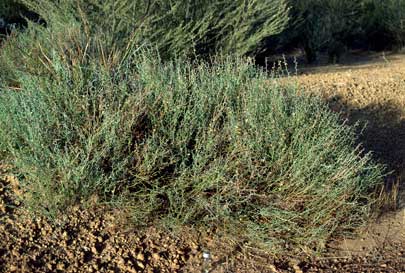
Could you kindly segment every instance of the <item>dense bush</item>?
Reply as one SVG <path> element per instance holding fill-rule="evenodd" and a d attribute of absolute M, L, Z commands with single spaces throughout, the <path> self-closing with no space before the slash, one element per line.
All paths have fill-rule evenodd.
<path fill-rule="evenodd" d="M 261 42 L 265 37 L 280 32 L 288 22 L 288 8 L 285 0 L 231 1 L 227 0 L 217 1 L 211 1 L 201 0 L 197 1 L 129 0 L 102 0 L 61 1 L 49 0 L 18 0 L 9 2 L 18 4 L 40 16 L 47 24 L 49 29 L 57 35 L 70 35 L 65 29 L 76 28 L 81 28 L 88 39 L 96 38 L 99 43 L 100 50 L 113 62 L 120 61 L 113 53 L 124 52 L 130 49 L 144 46 L 149 47 L 156 47 L 162 59 L 167 60 L 173 57 L 208 57 L 218 52 L 229 54 L 243 55 L 260 50 L 262 46 Z M 20 51 L 12 50 L 5 53 L 13 57 L 17 63 L 32 71 L 43 69 L 40 59 L 25 60 L 25 55 L 42 51 L 42 47 L 48 47 L 52 45 L 33 43 L 29 41 L 22 46 L 18 46 Z M 0 58 L 0 79 L 7 80 L 9 84 L 14 84 L 15 70 L 8 63 Z"/>
<path fill-rule="evenodd" d="M 345 0 L 305 0 L 297 1 L 293 0 L 289 2 L 292 7 L 292 17 L 290 25 L 281 36 L 290 38 L 283 43 L 288 43 L 294 39 L 305 51 L 308 62 L 314 62 L 317 58 L 318 52 L 327 52 L 332 57 L 336 57 L 335 61 L 340 57 L 348 43 L 355 35 L 361 32 L 360 20 L 361 10 L 361 6 L 359 1 Z"/>
<path fill-rule="evenodd" d="M 283 32 L 267 39 L 268 43 L 265 52 L 261 55 L 268 56 L 275 53 L 281 53 L 296 48 L 304 49 L 308 62 L 315 62 L 320 53 L 325 53 L 329 55 L 329 61 L 334 62 L 339 61 L 339 57 L 350 49 L 377 50 L 390 50 L 403 47 L 405 39 L 404 25 L 405 15 L 405 0 L 390 0 L 386 1 L 374 0 L 332 0 L 328 1 L 322 0 L 290 0 L 289 4 L 291 8 L 289 24 Z"/>
<path fill-rule="evenodd" d="M 10 17 L 18 16 L 21 6 L 16 3 L 15 1 L 11 0 L 2 0 L 0 3 L 0 18 L 6 19 Z"/>
<path fill-rule="evenodd" d="M 146 44 L 157 46 L 161 56 L 166 59 L 172 57 L 212 54 L 218 51 L 242 55 L 260 49 L 262 40 L 267 37 L 278 33 L 284 29 L 288 22 L 288 8 L 286 0 L 255 0 L 251 1 L 239 0 L 223 0 L 219 1 L 197 0 L 178 0 L 174 1 L 158 0 L 91 0 L 69 1 L 39 0 L 19 0 L 30 9 L 38 13 L 50 24 L 64 26 L 75 20 L 84 24 L 87 35 L 103 35 L 103 41 L 109 43 L 110 47 L 126 45 L 129 39 L 138 44 Z"/>
<path fill-rule="evenodd" d="M 300 47 L 304 49 L 309 62 L 315 61 L 319 52 L 328 53 L 330 62 L 338 62 L 341 55 L 351 48 L 370 50 L 383 50 L 403 47 L 405 42 L 405 29 L 404 24 L 405 2 L 401 0 L 389 0 L 385 1 L 375 0 L 300 0 L 232 1 L 228 0 L 214 1 L 202 0 L 190 1 L 139 0 L 135 1 L 125 0 L 113 1 L 89 0 L 71 1 L 41 0 L 5 0 L 0 5 L 6 14 L 18 14 L 27 8 L 38 13 L 55 27 L 79 22 L 84 23 L 86 33 L 91 36 L 97 35 L 102 36 L 106 48 L 110 49 L 119 46 L 126 46 L 129 40 L 137 44 L 156 45 L 163 59 L 182 56 L 206 56 L 220 51 L 242 55 L 266 56 L 276 52 L 283 52 L 291 48 Z"/>
<path fill-rule="evenodd" d="M 333 53 L 338 47 L 343 48 L 348 37 L 356 30 L 358 22 L 356 20 L 359 15 L 358 5 L 356 1 L 348 0 L 332 0 L 328 1 L 318 0 L 307 0 L 298 2 L 297 6 L 302 15 L 302 23 L 301 27 L 302 31 L 304 48 L 310 62 L 316 60 L 316 53 L 323 50 Z"/>
<path fill-rule="evenodd" d="M 16 0 L 2 0 L 0 3 L 0 44 L 10 35 L 17 32 L 21 31 L 27 27 L 29 21 L 38 23 L 44 26 L 46 25 L 46 22 L 41 19 L 37 13 L 30 11 L 23 5 Z"/>
<path fill-rule="evenodd" d="M 325 240 L 336 230 L 345 230 L 363 222 L 374 198 L 368 193 L 381 179 L 381 168 L 370 161 L 369 155 L 362 155 L 361 148 L 356 147 L 354 130 L 345 124 L 317 98 L 301 95 L 293 85 L 285 86 L 256 69 L 247 61 L 232 58 L 212 59 L 210 65 L 203 62 L 161 61 L 158 54 L 129 46 L 126 51 L 106 51 L 102 45 L 106 42 L 96 37 L 90 37 L 78 26 L 72 25 L 58 31 L 33 26 L 23 35 L 12 37 L 0 53 L 3 61 L 12 73 L 9 79 L 3 79 L 0 94 L 0 148 L 14 164 L 23 188 L 27 193 L 24 197 L 25 204 L 38 213 L 53 214 L 70 205 L 97 195 L 100 201 L 131 208 L 135 223 L 139 225 L 152 223 L 173 226 L 188 224 L 197 226 L 218 225 L 220 229 L 278 249 L 286 242 L 291 246 L 322 246 Z M 11 77 L 14 84 L 9 86 Z"/>
<path fill-rule="evenodd" d="M 385 1 L 371 0 L 363 0 L 362 25 L 366 35 L 368 44 L 373 47 L 379 49 L 388 49 L 393 46 L 399 48 L 405 46 L 405 1 L 399 0 L 389 0 Z"/>

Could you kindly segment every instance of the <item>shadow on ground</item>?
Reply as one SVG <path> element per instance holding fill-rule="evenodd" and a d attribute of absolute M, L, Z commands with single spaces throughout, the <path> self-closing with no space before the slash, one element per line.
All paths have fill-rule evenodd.
<path fill-rule="evenodd" d="M 375 161 L 384 164 L 390 173 L 386 178 L 386 182 L 387 190 L 391 190 L 394 185 L 398 184 L 400 192 L 399 196 L 405 196 L 405 121 L 404 110 L 398 105 L 391 103 L 387 103 L 369 104 L 363 108 L 359 108 L 350 104 L 338 96 L 333 96 L 328 102 L 332 109 L 336 111 L 340 111 L 347 120 L 348 118 L 349 124 L 359 123 L 359 137 L 358 141 L 361 142 L 366 152 L 371 152 Z M 402 208 L 405 203 L 403 202 Z"/>

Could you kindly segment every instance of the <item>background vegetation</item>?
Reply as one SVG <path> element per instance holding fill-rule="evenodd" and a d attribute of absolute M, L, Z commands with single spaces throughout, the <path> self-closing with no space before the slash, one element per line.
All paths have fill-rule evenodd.
<path fill-rule="evenodd" d="M 405 44 L 405 2 L 401 0 L 392 0 L 384 1 L 370 0 L 363 3 L 364 16 L 361 18 L 364 25 L 365 34 L 369 36 L 368 40 L 371 44 L 373 46 L 379 49 L 383 49 L 387 46 L 391 45 L 398 49 L 402 48 Z M 376 41 L 378 40 L 382 41 L 379 43 Z"/>
<path fill-rule="evenodd" d="M 72 1 L 51 1 L 23 0 L 22 4 L 47 22 L 46 28 L 30 22 L 23 33 L 14 32 L 3 44 L 0 53 L 0 149 L 14 166 L 25 192 L 24 203 L 33 211 L 52 216 L 63 211 L 66 207 L 96 196 L 103 202 L 130 208 L 135 223 L 139 225 L 155 224 L 168 227 L 217 225 L 223 231 L 281 251 L 285 246 L 321 248 L 332 233 L 349 230 L 365 221 L 375 200 L 373 189 L 381 183 L 383 168 L 375 164 L 356 142 L 355 130 L 347 125 L 318 98 L 305 96 L 293 84 L 281 85 L 276 75 L 271 76 L 255 67 L 251 60 L 240 56 L 260 53 L 266 45 L 265 39 L 287 28 L 290 16 L 297 16 L 294 28 L 308 30 L 308 41 L 320 38 L 309 34 L 312 25 L 331 27 L 336 23 L 322 24 L 309 14 L 312 9 L 296 5 L 291 13 L 286 1 L 171 1 Z M 337 35 L 325 32 L 325 38 L 315 42 L 314 54 Z M 350 23 L 354 16 L 350 12 L 345 20 Z M 328 12 L 338 7 L 330 4 Z M 346 7 L 338 5 L 343 15 Z M 339 15 L 329 20 L 343 20 Z"/>
<path fill-rule="evenodd" d="M 386 1 L 374 0 L 299 0 L 289 0 L 291 18 L 286 29 L 279 34 L 268 38 L 266 50 L 258 56 L 259 60 L 265 56 L 280 52 L 284 53 L 292 49 L 301 48 L 305 51 L 307 62 L 315 62 L 319 53 L 325 53 L 338 56 L 351 49 L 372 50 L 400 50 L 404 45 L 405 2 L 401 0 L 390 0 Z"/>
<path fill-rule="evenodd" d="M 231 1 L 227 0 L 215 1 L 204 0 L 192 1 L 187 0 L 179 1 L 147 0 L 131 1 L 127 0 L 113 1 L 88 0 L 59 2 L 50 0 L 43 1 L 35 0 L 4 0 L 0 5 L 0 17 L 6 19 L 28 14 L 28 10 L 39 15 L 48 22 L 53 21 L 63 25 L 73 20 L 85 22 L 85 30 L 90 35 L 102 35 L 105 42 L 116 45 L 121 41 L 125 44 L 128 37 L 140 44 L 152 44 L 158 47 L 162 59 L 183 56 L 207 56 L 219 51 L 254 56 L 259 59 L 277 52 L 285 52 L 293 48 L 302 48 L 305 52 L 308 62 L 315 62 L 319 53 L 326 53 L 334 57 L 338 57 L 350 49 L 377 50 L 399 50 L 405 45 L 405 4 L 403 0 L 389 0 L 385 1 L 375 0 L 301 0 Z M 63 8 L 54 10 L 54 3 Z M 340 58 L 331 58 L 330 61 L 336 61 Z M 30 14 L 31 19 L 36 17 Z"/>
<path fill-rule="evenodd" d="M 232 1 L 228 0 L 214 1 L 201 0 L 195 1 L 188 0 L 182 1 L 147 0 L 133 1 L 128 0 L 114 1 L 110 0 L 106 1 L 95 0 L 67 1 L 54 5 L 55 1 L 29 0 L 21 0 L 27 8 L 34 11 L 48 22 L 63 25 L 76 21 L 82 22 L 87 35 L 103 35 L 103 41 L 111 45 L 118 46 L 130 40 L 138 44 L 146 44 L 156 46 L 163 58 L 211 54 L 220 50 L 241 55 L 260 49 L 261 43 L 264 38 L 282 31 L 284 27 L 288 22 L 288 7 L 285 0 L 246 1 L 242 0 Z"/>

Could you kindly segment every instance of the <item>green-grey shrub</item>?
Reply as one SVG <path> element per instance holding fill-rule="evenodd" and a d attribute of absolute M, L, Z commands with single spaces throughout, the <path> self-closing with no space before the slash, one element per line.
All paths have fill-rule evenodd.
<path fill-rule="evenodd" d="M 11 86 L 4 79 L 0 93 L 0 150 L 4 151 L 20 176 L 22 188 L 27 192 L 23 202 L 34 211 L 49 214 L 60 212 L 66 207 L 98 194 L 100 201 L 119 204 L 132 209 L 135 223 L 140 225 L 153 223 L 172 226 L 187 225 L 218 225 L 221 230 L 282 251 L 285 245 L 322 247 L 332 233 L 349 229 L 365 221 L 374 198 L 370 193 L 381 180 L 381 167 L 372 163 L 370 157 L 355 144 L 356 137 L 353 128 L 341 123 L 339 116 L 331 112 L 320 99 L 301 94 L 294 85 L 282 85 L 279 81 L 256 69 L 248 60 L 230 58 L 212 59 L 210 65 L 204 62 L 161 61 L 154 51 L 143 51 L 136 48 L 125 52 L 105 52 L 102 47 L 103 42 L 94 38 L 90 39 L 79 29 L 71 28 L 59 34 L 38 27 L 10 40 L 4 49 L 2 57 L 12 70 L 15 84 Z M 24 63 L 16 63 L 13 53 L 24 55 Z"/>

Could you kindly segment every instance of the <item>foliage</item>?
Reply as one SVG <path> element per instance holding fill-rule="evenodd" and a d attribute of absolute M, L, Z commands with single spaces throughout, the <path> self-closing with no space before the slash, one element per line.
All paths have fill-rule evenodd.
<path fill-rule="evenodd" d="M 390 49 L 403 47 L 405 38 L 404 16 L 405 4 L 404 0 L 389 0 L 385 1 L 375 0 L 327 0 L 280 0 L 250 1 L 242 0 L 234 1 L 226 0 L 216 1 L 200 0 L 196 1 L 130 0 L 108 1 L 94 0 L 65 1 L 47 0 L 5 0 L 0 5 L 7 6 L 4 13 L 17 15 L 26 7 L 39 13 L 46 22 L 52 22 L 54 28 L 78 23 L 84 26 L 88 36 L 101 36 L 107 49 L 111 49 L 127 45 L 130 39 L 135 45 L 156 45 L 163 59 L 183 56 L 206 57 L 218 52 L 257 56 L 282 51 L 292 47 L 301 47 L 305 49 L 308 61 L 315 61 L 319 52 L 327 52 L 332 58 L 335 53 L 337 58 L 349 48 L 358 48 L 376 50 Z"/>
<path fill-rule="evenodd" d="M 359 31 L 360 27 L 358 19 L 360 12 L 360 5 L 359 1 L 347 0 L 304 0 L 300 1 L 290 1 L 295 11 L 295 22 L 297 22 L 295 28 L 289 30 L 294 32 L 301 37 L 301 42 L 306 52 L 308 61 L 312 62 L 316 60 L 316 56 L 319 51 L 325 51 L 332 50 L 337 46 L 343 47 L 346 41 L 355 33 Z"/>
<path fill-rule="evenodd" d="M 215 1 L 199 0 L 179 0 L 175 1 L 155 0 L 91 0 L 69 1 L 37 0 L 21 0 L 26 6 L 40 14 L 50 24 L 62 26 L 70 24 L 74 21 L 79 22 L 84 25 L 87 36 L 102 35 L 102 40 L 110 43 L 109 47 L 126 45 L 129 39 L 139 45 L 144 44 L 156 46 L 163 58 L 167 59 L 173 57 L 212 54 L 219 51 L 241 55 L 260 49 L 262 40 L 267 37 L 278 33 L 284 29 L 288 22 L 288 8 L 286 0 L 255 0 L 251 1 L 241 0 L 232 1 L 228 0 Z"/>
<path fill-rule="evenodd" d="M 13 0 L 2 0 L 0 3 L 0 18 L 6 19 L 10 17 L 18 16 L 18 14 L 20 10 L 21 7 Z"/>
<path fill-rule="evenodd" d="M 171 227 L 182 225 L 217 225 L 223 231 L 281 251 L 284 245 L 322 247 L 332 233 L 349 229 L 365 220 L 373 200 L 370 190 L 381 181 L 381 167 L 372 163 L 369 156 L 356 146 L 354 129 L 345 124 L 317 98 L 301 95 L 294 85 L 281 85 L 278 80 L 256 69 L 249 61 L 227 57 L 212 59 L 211 63 L 174 60 L 163 63 L 158 54 L 129 46 L 124 50 L 106 49 L 108 42 L 98 37 L 88 36 L 77 24 L 57 30 L 32 26 L 24 34 L 10 38 L 1 53 L 2 62 L 12 72 L 14 85 L 10 85 L 10 79 L 2 79 L 0 95 L 0 147 L 14 164 L 26 194 L 23 201 L 35 212 L 52 215 L 75 203 L 88 200 L 90 196 L 97 195 L 100 201 L 131 208 L 136 225 L 153 223 Z"/>
<path fill-rule="evenodd" d="M 404 26 L 405 2 L 402 0 L 391 0 L 387 1 L 373 0 L 332 0 L 328 1 L 320 0 L 290 0 L 289 4 L 291 7 L 290 18 L 290 22 L 285 31 L 274 37 L 270 37 L 268 47 L 282 49 L 288 49 L 292 46 L 304 48 L 308 62 L 312 62 L 316 61 L 318 53 L 328 53 L 331 58 L 335 53 L 338 57 L 346 50 L 352 48 L 367 50 L 381 50 L 392 49 L 396 47 L 401 48 L 404 44 L 405 38 Z"/>
<path fill-rule="evenodd" d="M 379 47 L 383 48 L 393 44 L 399 47 L 405 46 L 405 1 L 401 0 L 389 0 L 385 1 L 371 0 L 363 0 L 363 16 L 362 24 L 368 36 L 377 39 L 382 39 L 385 45 Z"/>

